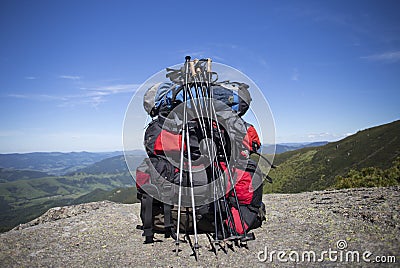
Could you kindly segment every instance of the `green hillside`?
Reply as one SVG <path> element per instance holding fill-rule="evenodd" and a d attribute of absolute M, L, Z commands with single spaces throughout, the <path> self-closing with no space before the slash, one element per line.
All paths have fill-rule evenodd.
<path fill-rule="evenodd" d="M 82 173 L 89 174 L 110 174 L 125 173 L 129 172 L 123 155 L 117 156 L 105 159 L 81 169 L 79 169 L 74 172 L 69 174 L 78 174 Z M 137 168 L 143 160 L 146 157 L 142 155 L 135 155 L 130 157 L 132 168 Z"/>
<path fill-rule="evenodd" d="M 398 121 L 364 130 L 339 141 L 330 143 L 323 146 L 311 148 L 305 148 L 276 155 L 274 163 L 280 167 L 271 171 L 269 175 L 275 179 L 273 184 L 264 185 L 264 192 L 282 192 L 291 193 L 326 189 L 330 188 L 334 188 L 337 176 L 347 176 L 351 170 L 361 170 L 365 168 L 373 167 L 384 170 L 391 168 L 396 158 L 400 156 L 400 121 Z"/>
<path fill-rule="evenodd" d="M 119 203 L 130 204 L 139 202 L 137 198 L 137 191 L 136 187 L 130 187 L 126 188 L 118 188 L 108 191 L 101 189 L 96 189 L 93 191 L 76 199 L 71 203 L 75 204 L 79 204 L 91 202 L 107 200 Z"/>
<path fill-rule="evenodd" d="M 25 180 L 46 177 L 50 176 L 49 174 L 42 172 L 38 171 L 26 170 L 18 170 L 6 168 L 0 168 L 0 183 L 7 182 L 9 182 L 19 180 Z"/>
<path fill-rule="evenodd" d="M 58 196 L 61 197 L 75 197 L 90 192 L 97 188 L 108 190 L 125 186 L 133 185 L 133 180 L 126 174 L 106 174 L 102 175 L 82 174 L 78 174 L 80 175 L 56 177 L 47 177 L 25 180 L 19 180 L 11 182 L 2 183 L 0 189 L 0 195 L 7 201 L 16 204 L 27 202 L 32 202 L 38 199 Z"/>
<path fill-rule="evenodd" d="M 32 178 L 25 180 L 17 180 L 9 182 L 0 183 L 0 231 L 8 230 L 18 224 L 26 222 L 40 215 L 52 207 L 73 204 L 74 200 L 90 193 L 96 190 L 109 191 L 117 188 L 134 186 L 134 182 L 129 173 L 101 174 L 80 174 L 67 176 Z M 87 198 L 87 202 L 96 201 Z"/>
<path fill-rule="evenodd" d="M 122 155 L 117 156 L 105 159 L 85 167 L 76 172 L 61 176 L 51 176 L 45 173 L 34 171 L 6 169 L 0 169 L 0 231 L 5 231 L 21 223 L 27 222 L 40 215 L 52 207 L 92 201 L 109 200 L 119 202 L 136 202 L 136 192 L 122 189 L 134 186 L 134 181 L 129 173 Z M 142 156 L 137 156 L 138 166 L 144 157 Z"/>

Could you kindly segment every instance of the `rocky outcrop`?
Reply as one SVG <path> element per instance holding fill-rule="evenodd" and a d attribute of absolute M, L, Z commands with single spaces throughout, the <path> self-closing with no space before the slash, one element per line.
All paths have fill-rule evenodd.
<path fill-rule="evenodd" d="M 257 267 L 271 264 L 290 267 L 298 265 L 306 267 L 315 266 L 358 266 L 362 267 L 375 265 L 377 260 L 386 260 L 385 267 L 394 267 L 400 263 L 400 187 L 389 188 L 370 188 L 288 194 L 273 194 L 264 196 L 267 212 L 267 220 L 262 227 L 254 231 L 256 240 L 243 245 L 220 245 L 213 248 L 210 237 L 204 234 L 200 234 L 199 241 L 201 246 L 199 260 L 195 260 L 189 243 L 181 243 L 179 255 L 175 256 L 175 242 L 170 238 L 166 239 L 161 235 L 157 236 L 159 242 L 144 245 L 140 230 L 135 228 L 140 222 L 138 204 L 131 205 L 102 202 L 91 203 L 68 207 L 54 208 L 35 220 L 0 235 L 0 267 L 131 267 L 154 266 L 161 267 L 192 266 Z"/>
<path fill-rule="evenodd" d="M 14 230 L 19 230 L 27 228 L 33 226 L 62 219 L 64 219 L 76 216 L 96 210 L 102 207 L 105 207 L 116 204 L 108 201 L 103 201 L 101 202 L 95 202 L 76 205 L 61 207 L 55 207 L 50 209 L 45 213 L 41 216 L 29 222 L 24 224 L 20 224 L 20 225 L 14 228 Z"/>

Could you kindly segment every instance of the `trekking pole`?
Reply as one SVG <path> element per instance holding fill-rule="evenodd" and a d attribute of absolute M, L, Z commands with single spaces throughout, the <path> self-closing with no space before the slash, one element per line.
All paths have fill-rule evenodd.
<path fill-rule="evenodd" d="M 233 219 L 233 216 L 228 205 L 228 201 L 225 196 L 225 192 L 224 187 L 219 179 L 222 175 L 220 165 L 215 159 L 215 167 L 213 164 L 213 168 L 217 167 L 218 176 L 218 180 L 214 179 L 216 185 L 217 183 L 217 195 L 221 194 L 222 198 L 219 200 L 217 200 L 219 210 L 223 240 L 231 241 L 239 239 L 240 237 L 236 231 L 236 225 Z M 215 113 L 215 109 L 213 105 L 213 101 L 212 78 L 212 73 L 211 69 L 212 59 L 205 59 L 206 63 L 207 69 L 203 68 L 202 76 L 205 78 L 206 84 L 206 89 L 202 88 L 202 92 L 203 94 L 207 93 L 209 98 L 209 103 L 208 107 L 210 122 L 211 137 L 213 137 L 213 129 L 214 119 L 217 126 L 220 141 L 223 147 L 223 142 L 221 132 L 219 128 L 219 123 Z M 223 217 L 222 218 L 221 206 L 220 201 L 222 201 L 224 205 L 227 216 L 227 226 L 229 233 L 229 238 L 227 238 L 225 231 Z M 231 176 L 226 152 L 224 151 L 225 161 L 227 163 L 230 176 Z M 200 67 L 197 72 L 201 72 Z M 227 175 L 224 171 L 224 176 L 228 176 Z M 220 188 L 221 193 L 218 192 Z M 214 113 L 210 112 L 211 109 Z M 224 146 L 223 150 L 225 150 Z M 215 172 L 212 174 L 216 174 Z M 226 183 L 225 186 L 226 189 Z"/>
<path fill-rule="evenodd" d="M 237 195 L 230 165 L 228 161 L 227 154 L 224 146 L 222 146 L 223 152 L 224 157 L 227 165 L 228 177 L 230 184 L 232 188 L 231 190 L 233 194 L 234 198 L 234 202 L 236 203 L 237 208 L 241 226 L 242 226 L 243 233 L 240 237 L 241 242 L 246 242 L 249 240 L 254 240 L 255 238 L 253 233 L 249 234 L 247 232 L 244 221 L 242 213 L 240 209 L 240 204 Z M 217 130 L 220 140 L 222 140 L 222 136 L 217 116 L 215 111 L 215 107 L 213 105 L 212 109 L 216 119 Z M 232 222 L 235 224 L 233 220 Z M 235 226 L 235 230 L 237 229 Z"/>
<path fill-rule="evenodd" d="M 206 105 L 205 95 L 202 89 L 203 85 L 201 79 L 199 79 L 199 84 L 198 86 L 197 73 L 195 69 L 195 64 L 197 64 L 198 60 L 189 62 L 189 64 L 193 79 L 195 92 L 196 92 L 197 102 L 199 105 L 200 115 L 196 107 L 195 108 L 196 116 L 198 117 L 200 116 L 199 121 L 201 129 L 202 134 L 206 141 L 207 157 L 210 161 L 209 163 L 212 169 L 211 173 L 213 177 L 212 180 L 214 181 L 213 159 L 212 159 L 214 149 L 212 145 L 210 149 L 210 146 L 208 142 L 208 137 L 206 125 L 204 119 L 204 115 L 202 107 L 206 108 L 205 109 L 206 115 L 209 120 L 209 112 Z M 213 190 L 214 201 L 214 205 L 213 203 L 214 211 L 214 216 L 215 238 L 215 242 L 219 241 L 218 240 L 218 235 L 217 212 L 217 207 L 216 198 L 217 200 L 215 185 Z M 198 93 L 199 85 L 201 90 L 201 94 Z M 193 98 L 193 95 L 190 96 Z M 200 78 L 200 74 L 199 77 Z"/>
<path fill-rule="evenodd" d="M 216 189 L 215 182 L 214 180 L 213 192 L 213 196 L 214 202 L 213 200 L 214 214 L 214 226 L 215 236 L 214 241 L 216 242 L 218 239 L 218 235 L 217 212 L 217 206 L 216 208 L 217 202 L 217 194 Z"/>
<path fill-rule="evenodd" d="M 196 261 L 198 258 L 198 251 L 199 247 L 198 242 L 197 227 L 196 214 L 196 210 L 194 194 L 193 178 L 192 167 L 191 158 L 190 139 L 190 135 L 189 130 L 186 126 L 186 133 L 187 155 L 189 179 L 192 209 L 192 217 L 193 221 L 194 237 L 195 241 L 194 246 L 194 250 Z M 189 92 L 189 93 L 193 99 L 193 96 L 191 90 L 186 86 L 186 89 L 188 89 L 184 94 Z M 190 56 L 188 56 L 184 59 L 186 59 L 186 64 L 190 64 Z M 183 119 L 185 119 L 184 124 L 187 124 L 187 116 Z M 185 74 L 185 78 L 187 79 L 189 74 Z M 196 106 L 194 104 L 195 110 L 197 110 Z M 188 80 L 186 80 L 185 83 L 186 84 Z M 187 66 L 186 69 L 187 71 Z M 187 95 L 186 98 L 187 100 Z"/>
<path fill-rule="evenodd" d="M 208 137 L 205 125 L 203 109 L 202 110 L 201 103 L 200 94 L 198 92 L 198 88 L 197 73 L 196 73 L 194 65 L 195 65 L 194 61 L 190 61 L 189 63 L 190 69 L 194 83 L 195 92 L 196 94 L 198 104 L 199 102 L 199 106 L 198 109 L 196 105 L 194 106 L 196 115 L 199 120 L 200 125 L 202 132 L 204 138 L 208 139 Z M 206 146 L 208 155 L 210 155 L 210 150 L 208 142 L 206 142 Z M 188 92 L 190 92 L 190 96 L 193 100 L 195 98 L 194 97 L 191 91 Z M 204 95 L 201 95 L 202 99 Z M 200 87 L 201 85 L 201 80 L 200 82 Z"/>
<path fill-rule="evenodd" d="M 277 166 L 273 165 L 266 157 L 261 154 L 257 152 L 250 152 L 255 154 L 257 155 L 263 159 L 269 164 L 271 168 L 277 168 Z"/>
<path fill-rule="evenodd" d="M 217 191 L 219 188 L 222 192 L 222 198 L 221 198 L 223 202 L 227 216 L 227 226 L 229 233 L 230 237 L 227 237 L 225 233 L 224 228 L 222 217 L 222 213 L 220 213 L 221 222 L 221 226 L 222 226 L 224 240 L 231 241 L 240 238 L 237 234 L 236 231 L 235 223 L 234 223 L 232 215 L 228 205 L 228 202 L 225 196 L 225 191 L 223 190 L 227 187 L 221 184 L 223 183 L 219 180 L 218 181 L 218 186 Z M 219 177 L 223 176 L 222 175 L 221 170 L 219 166 L 217 166 L 218 176 Z"/>
<path fill-rule="evenodd" d="M 235 202 L 237 206 L 240 220 L 242 226 L 243 232 L 242 239 L 241 237 L 242 242 L 246 242 L 246 241 L 251 239 L 253 237 L 248 237 L 243 218 L 242 214 L 240 210 L 240 205 L 237 196 L 236 190 L 234 186 L 232 174 L 229 163 L 225 147 L 221 146 L 223 151 L 223 155 L 227 165 L 228 175 L 234 196 Z M 212 101 L 211 103 L 211 110 L 216 121 L 217 130 L 219 137 L 219 138 L 222 143 L 222 137 L 221 130 L 219 125 L 218 118 Z M 207 61 L 207 65 L 210 69 L 207 69 L 209 80 L 211 80 L 211 60 Z"/>
<path fill-rule="evenodd" d="M 181 141 L 180 163 L 179 180 L 178 202 L 177 228 L 176 235 L 177 236 L 176 241 L 176 254 L 178 257 L 179 247 L 179 242 L 180 222 L 181 213 L 182 191 L 183 170 L 184 156 L 184 150 L 186 129 L 186 125 L 187 117 L 186 119 L 187 93 L 186 95 L 188 76 L 187 78 L 188 72 L 188 61 L 190 61 L 190 57 L 188 55 L 185 59 L 185 70 L 186 68 L 185 75 L 185 82 L 183 89 L 184 106 L 183 117 L 183 122 L 181 130 L 181 136 L 182 134 Z"/>
<path fill-rule="evenodd" d="M 229 230 L 230 234 L 230 236 L 226 239 L 229 241 L 237 240 L 240 239 L 240 236 L 236 230 L 237 230 L 235 221 L 231 211 L 229 207 L 228 201 L 225 195 L 225 189 L 227 188 L 226 181 L 225 179 L 224 181 L 225 185 L 222 185 L 222 182 L 220 182 L 221 190 L 222 190 L 224 194 L 223 196 L 223 200 L 226 212 L 227 212 L 227 226 Z M 225 173 L 224 171 L 224 176 L 229 176 Z"/>
<path fill-rule="evenodd" d="M 198 242 L 197 230 L 196 211 L 193 184 L 193 179 L 192 168 L 191 157 L 190 142 L 189 131 L 190 130 L 186 129 L 186 141 L 187 145 L 188 163 L 189 178 L 190 186 L 191 199 L 192 209 L 193 226 L 194 230 L 194 234 L 195 242 L 194 247 L 195 257 L 197 261 L 199 247 Z"/>
<path fill-rule="evenodd" d="M 230 171 L 229 165 L 226 154 L 225 149 L 223 146 L 223 142 L 218 120 L 215 111 L 213 104 L 213 98 L 212 81 L 211 83 L 212 77 L 212 69 L 211 71 L 212 64 L 212 60 L 209 58 L 205 60 L 206 62 L 206 70 L 204 67 L 202 74 L 206 81 L 206 91 L 209 96 L 209 110 L 210 115 L 209 118 L 211 118 L 210 123 L 210 129 L 211 133 L 213 132 L 213 125 L 214 119 L 216 123 L 220 141 L 223 149 L 224 153 L 225 160 L 227 164 L 229 175 L 227 176 L 231 176 Z M 222 200 L 224 204 L 225 210 L 227 214 L 227 218 L 228 222 L 227 226 L 230 234 L 229 240 L 235 240 L 240 238 L 237 233 L 235 223 L 233 217 L 229 208 L 227 199 L 225 197 L 225 192 L 224 188 L 222 188 Z M 224 239 L 226 239 L 226 235 L 224 229 L 221 211 L 220 210 L 221 225 Z M 221 170 L 219 166 L 219 163 L 215 162 L 218 168 L 218 179 L 222 176 Z M 218 188 L 223 186 L 219 180 Z M 211 137 L 214 135 L 210 133 Z M 201 91 L 205 94 L 204 90 Z M 225 172 L 223 176 L 226 176 Z M 219 209 L 220 205 L 218 201 Z M 201 69 L 198 70 L 201 71 Z"/>
<path fill-rule="evenodd" d="M 210 133 L 208 136 L 206 124 L 204 119 L 202 119 L 203 126 L 202 130 L 204 131 L 205 138 L 208 139 L 208 137 L 213 138 L 212 131 L 212 119 L 210 115 L 209 107 L 206 93 L 207 89 L 204 91 L 204 84 L 209 80 L 201 74 L 204 67 L 200 65 L 205 60 L 194 60 L 192 67 L 192 74 L 194 71 L 196 94 L 202 98 L 199 102 L 205 110 L 205 115 L 208 120 L 209 125 L 208 125 Z M 217 209 L 220 215 L 222 225 L 223 224 L 221 210 L 217 208 L 221 206 L 218 201 L 218 197 L 216 185 L 214 163 L 214 147 L 209 145 L 207 141 L 206 146 L 209 157 L 211 172 L 211 181 L 214 182 L 213 187 L 213 198 L 214 220 L 214 229 L 215 235 L 214 239 L 213 244 L 218 243 L 218 224 Z M 202 117 L 204 117 L 203 109 L 200 109 Z M 196 78 L 199 78 L 199 85 L 197 85 Z M 224 232 L 223 227 L 221 232 Z"/>
<path fill-rule="evenodd" d="M 270 167 L 274 169 L 278 167 L 278 166 L 273 165 L 266 157 L 259 153 L 255 151 L 251 151 L 253 152 L 250 152 L 250 154 L 255 154 L 257 155 L 268 163 L 269 166 L 270 164 Z M 265 173 L 261 171 L 261 168 L 260 171 L 265 180 L 269 183 L 273 183 L 273 179 L 267 174 L 265 174 Z"/>
<path fill-rule="evenodd" d="M 206 93 L 210 91 L 210 79 L 202 74 L 202 68 L 204 72 L 204 68 L 198 60 L 194 60 L 194 66 L 198 67 L 193 71 L 195 71 L 200 80 L 200 87 L 195 86 L 197 90 L 200 90 L 201 94 L 200 94 L 203 99 L 203 104 L 208 121 L 209 125 L 209 129 L 210 133 L 209 136 L 212 140 L 213 136 L 213 126 L 212 128 L 213 123 L 212 116 L 209 108 L 211 107 L 206 99 L 207 97 Z M 207 142 L 207 150 L 211 151 L 210 158 L 211 173 L 212 177 L 213 187 L 213 192 L 214 224 L 214 232 L 215 230 L 214 244 L 219 243 L 218 234 L 218 222 L 217 211 L 219 212 L 220 220 L 223 226 L 222 214 L 218 196 L 217 186 L 216 184 L 217 182 L 215 178 L 215 165 L 214 167 L 215 160 L 211 157 L 214 157 L 214 147 L 208 148 L 210 147 Z M 222 225 L 221 231 L 222 229 L 223 236 L 225 239 L 225 231 Z M 208 69 L 211 70 L 211 65 L 208 65 Z M 204 83 L 206 83 L 206 87 L 204 90 Z M 206 133 L 206 139 L 209 137 Z M 204 128 L 205 132 L 208 129 Z M 205 60 L 200 60 L 203 62 Z"/>

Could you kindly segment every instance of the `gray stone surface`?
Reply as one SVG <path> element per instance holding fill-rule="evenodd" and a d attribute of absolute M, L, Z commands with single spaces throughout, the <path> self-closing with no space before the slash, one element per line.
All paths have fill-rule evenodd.
<path fill-rule="evenodd" d="M 175 244 L 171 238 L 166 239 L 161 235 L 156 236 L 160 241 L 153 244 L 144 245 L 140 230 L 135 229 L 136 225 L 140 224 L 138 204 L 128 205 L 109 202 L 99 202 L 52 209 L 36 220 L 0 235 L 0 267 L 180 267 L 264 267 L 277 266 L 292 267 L 329 266 L 333 267 L 376 266 L 378 263 L 367 263 L 362 260 L 362 254 L 367 251 L 373 254 L 367 259 L 374 260 L 376 256 L 395 256 L 397 263 L 381 263 L 382 267 L 395 267 L 400 265 L 400 187 L 385 188 L 355 189 L 346 190 L 315 192 L 295 194 L 273 194 L 264 196 L 267 212 L 267 220 L 262 227 L 254 231 L 257 240 L 246 243 L 248 247 L 235 245 L 217 248 L 217 255 L 213 250 L 208 237 L 204 233 L 198 237 L 201 246 L 199 260 L 195 260 L 189 244 L 181 243 L 179 255 L 174 254 Z M 346 257 L 356 252 L 360 253 L 360 262 L 346 262 Z M 316 253 L 315 261 L 309 261 L 307 257 L 302 262 L 302 256 L 312 251 Z M 278 261 L 278 251 L 282 251 L 282 258 L 288 262 Z M 329 251 L 323 256 L 324 262 L 318 261 L 323 251 Z M 348 246 L 341 250 L 337 248 L 339 240 L 339 247 Z M 299 261 L 295 262 L 298 253 Z M 337 261 L 331 261 L 335 256 Z"/>

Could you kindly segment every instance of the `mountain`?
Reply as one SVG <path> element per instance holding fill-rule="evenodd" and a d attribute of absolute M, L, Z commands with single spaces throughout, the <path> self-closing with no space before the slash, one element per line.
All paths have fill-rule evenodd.
<path fill-rule="evenodd" d="M 41 152 L 18 154 L 20 153 L 8 154 L 0 154 L 0 168 L 9 168 L 21 170 L 31 170 L 45 172 L 54 175 L 60 175 L 74 171 L 92 164 L 107 158 L 123 154 L 117 151 L 115 152 L 94 153 L 88 152 L 72 152 L 68 153 L 52 152 Z"/>
<path fill-rule="evenodd" d="M 114 157 L 108 158 L 95 163 L 83 168 L 77 170 L 69 174 L 77 174 L 81 173 L 92 174 L 102 174 L 106 173 L 108 174 L 125 173 L 129 172 L 123 155 L 119 155 Z M 131 155 L 130 158 L 131 164 L 131 168 L 135 169 L 143 160 L 146 157 L 142 155 Z"/>
<path fill-rule="evenodd" d="M 71 204 L 79 204 L 92 202 L 103 201 L 107 200 L 114 202 L 127 204 L 131 204 L 139 202 L 137 198 L 137 191 L 136 187 L 130 187 L 126 188 L 118 188 L 111 190 L 107 191 L 102 189 L 97 189 L 87 194 L 75 199 Z"/>
<path fill-rule="evenodd" d="M 18 180 L 0 183 L 0 231 L 6 231 L 18 224 L 26 222 L 40 215 L 50 208 L 56 206 L 71 204 L 76 199 L 88 194 L 97 189 L 108 191 L 118 188 L 125 187 L 134 187 L 134 182 L 129 173 L 116 173 L 112 174 L 78 174 L 66 176 L 55 176 L 36 178 L 32 178 L 25 180 Z M 86 200 L 89 200 L 87 196 Z"/>
<path fill-rule="evenodd" d="M 89 153 L 84 152 L 67 154 L 59 153 L 43 153 L 2 155 L 4 162 L 0 162 L 2 166 L 9 166 L 0 170 L 0 231 L 8 230 L 14 226 L 36 217 L 51 207 L 82 202 L 97 201 L 112 198 L 116 200 L 126 200 L 135 198 L 135 191 L 120 188 L 134 187 L 134 182 L 121 153 Z M 274 183 L 265 185 L 264 192 L 297 192 L 310 191 L 334 188 L 337 176 L 347 176 L 351 170 L 359 170 L 363 176 L 363 168 L 374 167 L 368 175 L 373 177 L 377 173 L 383 173 L 376 169 L 391 169 L 394 161 L 400 154 L 400 121 L 364 130 L 342 140 L 315 147 L 305 147 L 319 144 L 301 144 L 304 148 L 275 155 L 274 164 L 280 166 L 275 170 L 270 171 L 270 176 L 274 178 Z M 50 174 L 33 171 L 9 169 L 18 166 L 25 168 L 40 168 L 53 170 L 74 170 L 64 175 L 55 176 Z M 144 157 L 143 150 L 129 153 L 132 162 L 131 169 L 137 167 Z M 40 160 L 32 160 L 32 164 L 27 163 L 35 154 Z M 70 165 L 68 168 L 61 168 L 62 163 Z M 17 159 L 15 165 L 10 162 L 13 158 Z M 298 147 L 295 143 L 287 146 Z M 353 172 L 350 176 L 360 176 Z M 98 157 L 99 161 L 92 163 Z M 72 162 L 78 166 L 71 166 Z M 393 168 L 395 176 L 397 170 Z M 59 164 L 55 159 L 61 160 Z"/>
<path fill-rule="evenodd" d="M 0 168 L 0 183 L 7 182 L 9 182 L 19 180 L 26 180 L 39 178 L 44 177 L 49 177 L 50 175 L 46 173 L 38 171 L 26 170 L 18 170 L 6 168 Z"/>
<path fill-rule="evenodd" d="M 87 166 L 67 175 L 56 176 L 41 172 L 36 171 L 5 169 L 0 169 L 0 231 L 6 231 L 18 224 L 26 222 L 38 216 L 43 213 L 51 207 L 92 201 L 108 200 L 124 202 L 136 202 L 136 192 L 130 188 L 126 190 L 122 188 L 134 187 L 134 181 L 127 168 L 123 155 L 119 155 L 108 158 Z M 140 152 L 130 157 L 133 159 L 133 167 L 140 164 L 144 157 Z M 52 153 L 45 156 L 51 158 Z M 53 162 L 53 160 L 48 160 L 47 163 Z"/>
<path fill-rule="evenodd" d="M 289 151 L 297 150 L 303 148 L 312 147 L 316 147 L 324 145 L 328 143 L 327 141 L 321 141 L 319 142 L 296 143 L 283 143 L 274 145 L 270 145 L 262 146 L 261 152 L 264 154 L 273 154 L 275 149 L 275 154 L 278 154 L 283 153 Z"/>
<path fill-rule="evenodd" d="M 303 148 L 295 151 L 291 151 L 275 155 L 274 164 L 280 166 L 270 172 L 270 176 L 275 179 L 273 184 L 265 185 L 264 192 L 298 192 L 320 190 L 334 187 L 336 176 L 346 176 L 352 170 L 361 170 L 364 168 L 374 167 L 382 170 L 391 168 L 396 158 L 400 156 L 400 120 L 394 122 L 360 131 L 339 141 L 330 143 L 323 146 Z"/>

